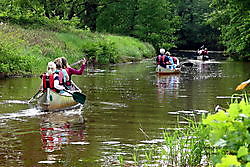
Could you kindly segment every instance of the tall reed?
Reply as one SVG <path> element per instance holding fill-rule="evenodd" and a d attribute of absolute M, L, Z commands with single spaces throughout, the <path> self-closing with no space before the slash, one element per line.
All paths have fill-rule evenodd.
<path fill-rule="evenodd" d="M 190 166 L 190 167 L 194 166 L 204 166 L 208 164 L 211 153 L 212 150 L 207 145 L 207 129 L 201 124 L 191 120 L 189 120 L 189 125 L 184 127 L 180 127 L 164 130 L 163 135 L 163 142 L 159 144 L 155 144 L 140 146 L 137 147 L 133 154 L 133 160 L 134 162 L 130 165 L 141 166 L 173 166 L 177 167 Z M 125 165 L 125 158 L 123 158 L 123 162 Z"/>

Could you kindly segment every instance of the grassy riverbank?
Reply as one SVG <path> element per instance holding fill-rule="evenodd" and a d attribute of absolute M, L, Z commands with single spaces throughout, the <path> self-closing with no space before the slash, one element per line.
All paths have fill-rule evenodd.
<path fill-rule="evenodd" d="M 90 63 L 100 64 L 121 63 L 121 62 L 136 61 L 154 56 L 155 52 L 154 48 L 150 45 L 142 42 L 137 39 L 129 37 L 106 34 L 94 33 L 73 28 L 71 26 L 57 22 L 53 22 L 50 20 L 45 20 L 38 23 L 33 22 L 26 25 L 20 25 L 0 22 L 0 34 L 1 38 L 0 43 L 0 73 L 4 73 L 8 75 L 27 75 L 40 73 L 46 69 L 46 63 L 58 57 L 65 56 L 71 63 L 81 59 L 85 54 Z"/>

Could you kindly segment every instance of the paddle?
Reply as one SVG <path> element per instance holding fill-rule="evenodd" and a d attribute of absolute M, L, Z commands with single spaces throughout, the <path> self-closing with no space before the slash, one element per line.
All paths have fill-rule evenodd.
<path fill-rule="evenodd" d="M 243 82 L 239 85 L 237 86 L 235 90 L 238 91 L 238 90 L 242 90 L 250 84 L 250 79 L 248 80 Z"/>
<path fill-rule="evenodd" d="M 73 93 L 67 90 L 63 90 L 66 92 L 72 95 L 72 96 L 75 101 L 79 103 L 84 104 L 86 99 L 86 95 L 83 94 L 79 92 L 75 92 Z"/>
<path fill-rule="evenodd" d="M 71 64 L 70 66 L 74 66 L 80 63 L 81 63 L 81 61 L 85 59 L 85 56 L 88 56 L 86 55 L 85 55 L 84 54 L 84 58 L 76 62 Z"/>
<path fill-rule="evenodd" d="M 70 66 L 74 66 L 80 63 L 82 60 L 80 60 L 76 62 L 71 64 Z"/>
<path fill-rule="evenodd" d="M 28 103 L 29 103 L 34 100 L 34 98 L 43 90 L 38 90 L 38 91 L 29 101 L 28 99 Z"/>

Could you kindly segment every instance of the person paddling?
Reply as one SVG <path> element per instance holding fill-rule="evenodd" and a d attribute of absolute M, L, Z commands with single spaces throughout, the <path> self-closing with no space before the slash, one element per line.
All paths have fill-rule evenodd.
<path fill-rule="evenodd" d="M 86 60 L 85 58 L 80 61 L 79 63 L 82 63 L 81 68 L 78 70 L 69 66 L 67 59 L 65 57 L 61 57 L 62 63 L 62 68 L 66 70 L 69 77 L 69 79 L 66 83 L 67 87 L 72 88 L 72 76 L 73 74 L 78 75 L 82 75 L 84 71 L 86 64 Z"/>

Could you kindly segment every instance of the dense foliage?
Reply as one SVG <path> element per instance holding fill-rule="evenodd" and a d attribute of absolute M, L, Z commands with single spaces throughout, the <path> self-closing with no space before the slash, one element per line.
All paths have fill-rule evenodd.
<path fill-rule="evenodd" d="M 63 56 L 68 58 L 69 62 L 73 62 L 83 58 L 84 55 L 89 61 L 89 63 L 102 64 L 116 63 L 139 60 L 145 58 L 154 56 L 155 52 L 153 47 L 147 43 L 143 43 L 135 38 L 111 35 L 107 35 L 80 30 L 72 29 L 71 31 L 63 32 L 60 28 L 60 24 L 54 24 L 60 32 L 55 32 L 39 29 L 35 29 L 31 30 L 22 28 L 22 27 L 5 24 L 0 25 L 0 34 L 1 38 L 0 45 L 0 72 L 5 72 L 9 74 L 28 74 L 42 72 L 46 67 L 47 62 L 55 59 L 55 58 Z"/>
<path fill-rule="evenodd" d="M 178 46 L 179 48 L 188 49 L 197 49 L 202 45 L 204 45 L 210 49 L 220 49 L 221 46 L 216 42 L 214 42 L 218 40 L 219 32 L 219 31 L 207 24 L 207 19 L 210 14 L 212 10 L 209 6 L 211 2 L 211 0 L 173 0 L 174 3 L 176 3 L 176 8 L 178 15 L 181 19 L 181 23 L 182 27 L 178 33 L 179 37 Z"/>
<path fill-rule="evenodd" d="M 207 134 L 209 137 L 209 141 L 215 149 L 214 155 L 212 156 L 212 160 L 217 167 L 223 167 L 232 165 L 237 166 L 243 166 L 250 167 L 250 148 L 249 150 L 250 144 L 250 106 L 248 96 L 247 98 L 247 94 L 240 102 L 236 101 L 232 102 L 226 112 L 222 110 L 215 114 L 209 116 L 203 120 L 203 124 L 206 125 L 209 130 Z"/>
<path fill-rule="evenodd" d="M 218 42 L 218 38 L 221 32 L 220 42 L 227 48 L 228 53 L 234 54 L 238 59 L 248 59 L 249 55 L 249 10 L 250 2 L 247 0 L 228 0 L 224 1 L 218 0 L 128 0 L 124 1 L 110 0 L 75 0 L 71 1 L 57 0 L 35 0 L 31 1 L 25 0 L 1 0 L 0 5 L 0 20 L 5 21 L 9 21 L 24 25 L 36 24 L 45 17 L 53 20 L 57 19 L 63 22 L 77 27 L 83 29 L 89 29 L 93 31 L 105 32 L 131 36 L 136 37 L 143 41 L 153 44 L 156 48 L 165 47 L 168 49 L 175 47 L 186 49 L 197 49 L 204 44 L 211 49 L 222 49 Z M 50 26 L 54 24 L 45 24 Z"/>
<path fill-rule="evenodd" d="M 221 31 L 221 41 L 223 45 L 227 47 L 227 52 L 231 54 L 232 55 L 234 59 L 249 60 L 250 60 L 250 47 L 249 49 L 250 43 L 250 1 L 248 0 L 227 0 L 223 1 L 219 0 L 214 0 L 212 1 L 212 5 L 213 11 L 212 16 L 209 21 L 211 23 Z"/>
<path fill-rule="evenodd" d="M 152 0 L 139 0 L 135 1 L 130 0 L 126 1 L 120 1 L 114 2 L 101 11 L 97 21 L 97 30 L 104 32 L 117 33 L 136 37 L 143 41 L 148 42 L 152 44 L 157 48 L 164 47 L 167 49 L 177 46 L 175 44 L 177 40 L 176 32 L 180 26 L 179 18 L 175 12 L 174 8 L 175 8 L 174 4 L 167 0 L 157 0 L 159 1 Z"/>

